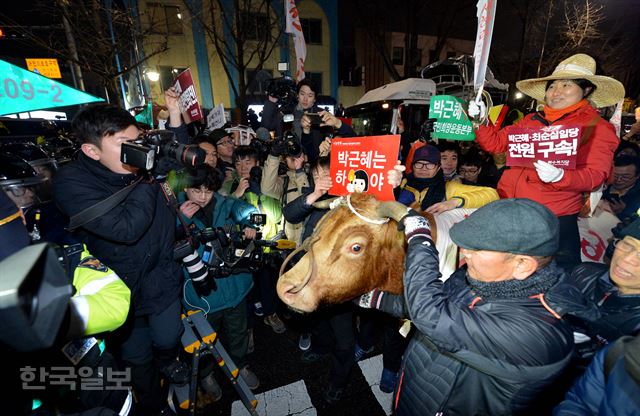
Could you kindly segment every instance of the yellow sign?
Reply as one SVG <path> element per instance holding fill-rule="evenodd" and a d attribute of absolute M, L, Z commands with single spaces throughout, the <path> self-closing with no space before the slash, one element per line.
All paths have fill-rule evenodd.
<path fill-rule="evenodd" d="M 30 71 L 38 73 L 49 78 L 62 78 L 59 67 L 57 59 L 40 59 L 26 58 L 26 61 L 29 72 Z"/>

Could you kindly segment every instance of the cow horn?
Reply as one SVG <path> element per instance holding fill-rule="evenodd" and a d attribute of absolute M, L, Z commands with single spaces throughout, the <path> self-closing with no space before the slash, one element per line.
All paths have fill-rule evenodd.
<path fill-rule="evenodd" d="M 407 215 L 408 209 L 405 205 L 399 202 L 395 201 L 388 201 L 386 202 L 381 202 L 377 209 L 377 213 L 380 217 L 385 218 L 390 218 L 398 222 Z"/>
<path fill-rule="evenodd" d="M 314 208 L 321 209 L 328 209 L 330 208 L 330 204 L 339 198 L 340 197 L 333 197 L 335 198 L 330 198 L 314 202 L 312 205 Z"/>

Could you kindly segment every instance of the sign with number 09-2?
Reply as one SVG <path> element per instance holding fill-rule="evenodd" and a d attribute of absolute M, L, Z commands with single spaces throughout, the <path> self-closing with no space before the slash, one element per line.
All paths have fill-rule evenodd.
<path fill-rule="evenodd" d="M 101 98 L 96 97 L 45 77 L 0 60 L 0 115 L 1 115 L 66 106 L 94 102 L 105 101 Z"/>

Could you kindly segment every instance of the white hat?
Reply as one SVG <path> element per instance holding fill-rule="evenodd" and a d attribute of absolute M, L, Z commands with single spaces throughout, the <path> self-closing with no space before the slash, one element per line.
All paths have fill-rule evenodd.
<path fill-rule="evenodd" d="M 564 60 L 558 64 L 551 75 L 546 77 L 523 80 L 516 83 L 516 87 L 523 93 L 541 102 L 545 102 L 545 95 L 547 82 L 553 80 L 559 80 L 566 79 L 570 80 L 581 79 L 585 79 L 591 82 L 596 86 L 595 90 L 588 98 L 597 108 L 610 106 L 616 104 L 624 98 L 625 94 L 624 86 L 618 81 L 612 78 L 595 74 L 596 64 L 594 59 L 588 55 L 584 54 L 576 54 Z"/>

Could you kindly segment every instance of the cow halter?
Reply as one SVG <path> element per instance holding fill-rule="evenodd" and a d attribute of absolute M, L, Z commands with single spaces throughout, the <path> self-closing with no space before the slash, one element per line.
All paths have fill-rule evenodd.
<path fill-rule="evenodd" d="M 346 200 L 346 205 L 352 213 L 362 220 L 368 223 L 380 225 L 384 224 L 389 222 L 389 218 L 377 219 L 369 218 L 363 215 L 355 209 L 351 203 L 351 196 L 350 194 L 346 196 L 346 198 L 342 197 L 338 199 L 331 204 L 331 209 L 333 209 L 339 205 L 343 204 Z"/>

